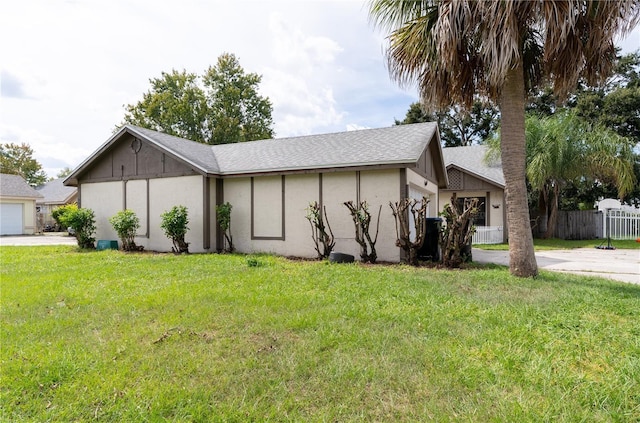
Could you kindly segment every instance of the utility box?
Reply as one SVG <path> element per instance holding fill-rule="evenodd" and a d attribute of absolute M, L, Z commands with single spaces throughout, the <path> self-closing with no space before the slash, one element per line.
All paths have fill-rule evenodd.
<path fill-rule="evenodd" d="M 439 239 L 442 222 L 442 218 L 425 218 L 426 222 L 426 229 L 425 240 L 422 247 L 418 252 L 418 259 L 420 260 L 437 262 L 440 261 L 440 252 Z"/>
<path fill-rule="evenodd" d="M 119 249 L 117 240 L 98 240 L 97 243 L 96 250 L 100 251 L 101 250 L 113 249 L 117 250 Z"/>

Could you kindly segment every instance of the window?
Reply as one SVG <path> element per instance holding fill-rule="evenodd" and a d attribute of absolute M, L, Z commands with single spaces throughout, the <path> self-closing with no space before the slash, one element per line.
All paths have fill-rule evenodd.
<path fill-rule="evenodd" d="M 457 199 L 458 207 L 462 209 L 464 205 L 465 200 L 470 199 L 477 198 L 479 201 L 478 206 L 479 212 L 474 219 L 473 223 L 477 226 L 486 226 L 486 197 L 461 197 Z"/>

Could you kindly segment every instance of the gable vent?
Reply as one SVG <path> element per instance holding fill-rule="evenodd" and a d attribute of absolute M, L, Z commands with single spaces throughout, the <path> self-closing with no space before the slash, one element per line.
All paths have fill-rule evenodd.
<path fill-rule="evenodd" d="M 461 171 L 457 169 L 450 169 L 447 171 L 449 183 L 448 189 L 457 190 L 463 190 L 463 175 Z"/>

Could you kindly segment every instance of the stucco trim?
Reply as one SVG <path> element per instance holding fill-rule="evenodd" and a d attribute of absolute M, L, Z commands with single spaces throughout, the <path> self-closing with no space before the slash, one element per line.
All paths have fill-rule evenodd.
<path fill-rule="evenodd" d="M 203 190 L 203 249 L 209 250 L 211 245 L 210 222 L 211 213 L 210 200 L 210 195 L 209 178 L 205 175 L 202 176 Z"/>
<path fill-rule="evenodd" d="M 223 249 L 224 243 L 224 234 L 218 222 L 217 211 L 216 212 L 216 251 L 220 253 Z M 223 179 L 218 178 L 216 181 L 216 206 L 220 205 L 224 203 L 224 183 Z"/>
<path fill-rule="evenodd" d="M 318 203 L 321 210 L 322 210 L 323 204 L 323 175 L 322 173 L 318 173 L 319 177 L 319 199 Z"/>
<path fill-rule="evenodd" d="M 254 181 L 254 177 L 250 177 L 251 202 L 250 206 L 251 226 L 251 240 L 277 240 L 284 241 L 285 239 L 285 193 L 285 175 L 281 175 L 281 236 L 256 236 L 254 231 L 255 227 L 254 225 L 255 219 L 255 210 Z"/>
<path fill-rule="evenodd" d="M 409 186 L 407 182 L 407 169 L 400 169 L 400 184 L 399 196 L 398 201 L 399 201 L 405 198 L 408 198 L 409 194 L 408 189 L 409 191 Z M 401 261 L 405 261 L 407 257 L 403 249 L 398 247 L 400 258 Z M 397 225 L 397 221 L 393 223 Z M 397 226 L 396 229 L 397 231 Z"/>

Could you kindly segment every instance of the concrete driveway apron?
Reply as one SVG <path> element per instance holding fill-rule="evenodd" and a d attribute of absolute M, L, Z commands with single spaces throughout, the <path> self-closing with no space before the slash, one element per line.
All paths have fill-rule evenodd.
<path fill-rule="evenodd" d="M 580 248 L 568 250 L 546 250 L 535 253 L 539 269 L 591 276 L 597 276 L 629 283 L 640 284 L 640 250 L 604 250 L 593 248 Z M 509 258 L 508 251 L 496 251 L 482 250 L 474 248 L 472 253 L 474 261 L 481 263 L 492 263 L 504 265 L 509 265 Z"/>

